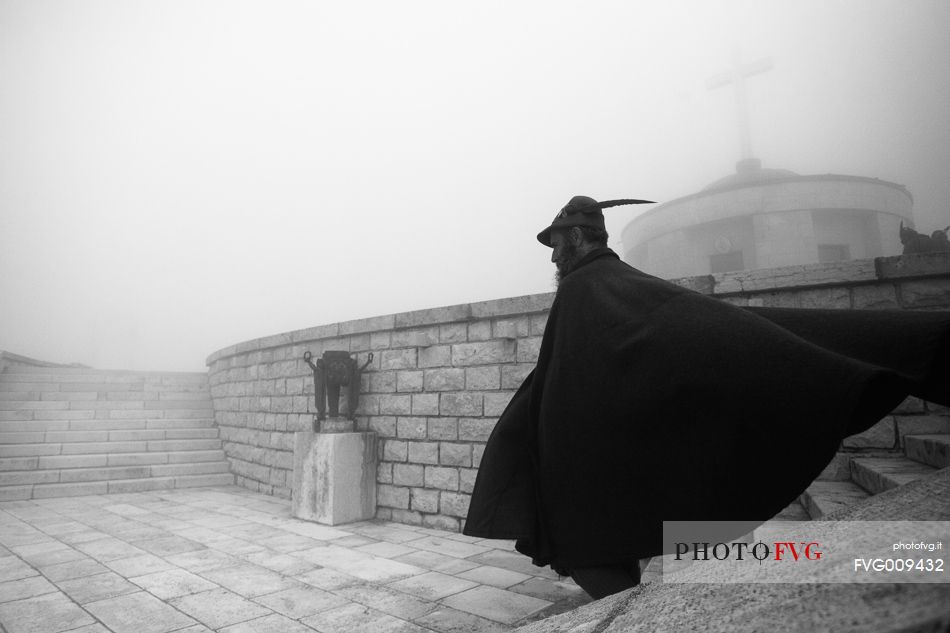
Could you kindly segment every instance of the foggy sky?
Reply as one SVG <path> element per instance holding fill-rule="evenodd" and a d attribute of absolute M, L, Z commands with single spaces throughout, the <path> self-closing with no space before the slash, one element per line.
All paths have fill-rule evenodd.
<path fill-rule="evenodd" d="M 736 45 L 746 62 L 770 57 L 775 68 L 748 81 L 753 154 L 767 167 L 876 177 L 908 186 L 918 227 L 927 232 L 950 224 L 950 4 L 942 0 L 635 1 L 527 2 L 324 2 L 84 0 L 0 0 L 0 349 L 56 362 L 78 362 L 101 368 L 201 371 L 207 354 L 236 342 L 303 327 L 422 308 L 551 291 L 553 268 L 534 236 L 573 195 L 647 198 L 661 202 L 691 193 L 734 170 L 740 151 L 732 89 L 706 90 L 706 80 L 729 69 Z M 609 209 L 608 226 L 618 251 L 621 227 L 645 207 Z"/>

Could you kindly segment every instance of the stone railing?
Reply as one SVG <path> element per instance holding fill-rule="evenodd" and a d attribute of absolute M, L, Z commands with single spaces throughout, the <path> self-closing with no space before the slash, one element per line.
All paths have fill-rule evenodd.
<path fill-rule="evenodd" d="M 349 350 L 362 366 L 371 351 L 374 359 L 363 374 L 357 428 L 379 433 L 378 517 L 450 530 L 460 530 L 486 441 L 500 413 L 535 362 L 553 292 L 383 316 L 310 328 L 248 341 L 215 352 L 207 359 L 216 422 L 239 485 L 270 494 L 289 497 L 292 477 L 293 432 L 312 429 L 312 373 L 301 357 L 308 350 L 317 358 L 325 350 Z M 679 284 L 742 306 L 938 309 L 950 308 L 950 252 L 710 275 L 674 280 Z"/>

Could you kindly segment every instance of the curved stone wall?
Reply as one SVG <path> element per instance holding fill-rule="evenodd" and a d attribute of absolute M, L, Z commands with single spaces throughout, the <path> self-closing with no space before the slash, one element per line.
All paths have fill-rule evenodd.
<path fill-rule="evenodd" d="M 261 492 L 286 497 L 291 493 L 293 432 L 312 428 L 312 373 L 302 358 L 306 350 L 318 356 L 325 350 L 347 350 L 363 364 L 372 351 L 373 359 L 362 378 L 357 427 L 379 433 L 378 512 L 380 518 L 453 530 L 460 530 L 486 440 L 511 396 L 535 363 L 553 292 L 376 317 L 295 331 L 244 342 L 213 353 L 207 360 L 216 422 L 238 484 Z M 950 252 L 800 266 L 676 279 L 676 283 L 739 305 L 791 307 L 950 309 Z"/>
<path fill-rule="evenodd" d="M 312 372 L 302 358 L 306 350 L 318 358 L 325 349 L 350 351 L 362 366 L 372 351 L 373 359 L 362 377 L 357 427 L 379 433 L 378 517 L 457 531 L 465 514 L 485 442 L 507 402 L 535 363 L 547 313 L 554 296 L 550 293 L 403 313 L 310 328 L 249 341 L 216 352 L 207 359 L 216 421 L 239 484 L 265 493 L 289 497 L 292 478 L 293 432 L 311 429 L 314 408 Z"/>

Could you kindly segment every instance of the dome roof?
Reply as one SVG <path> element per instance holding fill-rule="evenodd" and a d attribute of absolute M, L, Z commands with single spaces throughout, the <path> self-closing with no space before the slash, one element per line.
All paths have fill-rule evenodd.
<path fill-rule="evenodd" d="M 736 166 L 736 173 L 717 180 L 703 188 L 701 192 L 707 192 L 724 189 L 740 188 L 761 183 L 797 177 L 800 174 L 784 169 L 762 169 L 760 159 L 751 158 L 740 161 Z"/>

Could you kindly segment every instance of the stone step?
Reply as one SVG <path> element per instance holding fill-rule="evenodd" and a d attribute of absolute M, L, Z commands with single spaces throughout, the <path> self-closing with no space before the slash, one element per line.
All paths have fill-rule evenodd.
<path fill-rule="evenodd" d="M 812 483 L 802 494 L 800 498 L 802 503 L 811 519 L 818 520 L 833 512 L 852 505 L 871 496 L 862 488 L 851 481 L 833 481 L 819 480 Z"/>
<path fill-rule="evenodd" d="M 71 421 L 86 420 L 130 420 L 139 419 L 143 420 L 164 419 L 204 419 L 213 417 L 213 410 L 211 406 L 198 408 L 194 407 L 180 408 L 170 407 L 165 409 L 148 407 L 144 408 L 123 406 L 119 408 L 55 409 L 21 410 L 0 410 L 0 421 L 7 420 L 11 421 L 34 420 L 67 420 Z"/>
<path fill-rule="evenodd" d="M 806 521 L 810 520 L 809 515 L 802 503 L 798 500 L 795 500 L 773 517 L 771 520 L 786 521 Z"/>
<path fill-rule="evenodd" d="M 200 427 L 198 428 L 176 428 L 130 429 L 108 430 L 104 429 L 88 430 L 77 430 L 39 429 L 28 431 L 0 432 L 0 445 L 29 444 L 43 443 L 54 444 L 121 442 L 180 440 L 218 440 L 218 428 L 210 427 Z"/>
<path fill-rule="evenodd" d="M 221 439 L 177 439 L 122 441 L 92 441 L 63 443 L 47 442 L 41 440 L 31 441 L 0 443 L 0 458 L 59 455 L 69 455 L 123 453 L 167 452 L 214 450 L 221 449 Z M 28 436 L 31 434 L 5 434 L 12 435 Z"/>
<path fill-rule="evenodd" d="M 31 499 L 139 492 L 143 491 L 206 486 L 234 485 L 234 475 L 230 473 L 212 473 L 210 474 L 199 474 L 83 482 L 33 484 L 4 486 L 0 486 L 0 501 L 21 500 Z"/>
<path fill-rule="evenodd" d="M 83 391 L 0 391 L 0 407 L 6 408 L 6 402 L 86 402 L 95 401 L 106 402 L 117 401 L 121 402 L 130 401 L 158 402 L 175 401 L 188 401 L 205 404 L 211 400 L 210 390 L 206 389 L 187 391 L 180 391 L 173 387 L 174 391 L 163 390 Z"/>
<path fill-rule="evenodd" d="M 851 464 L 852 480 L 864 489 L 873 495 L 911 482 L 926 476 L 936 471 L 934 467 L 902 457 L 868 457 L 852 459 Z"/>
<path fill-rule="evenodd" d="M 66 483 L 74 483 L 100 481 L 121 480 L 175 476 L 230 473 L 229 463 L 225 461 L 201 462 L 93 468 L 72 468 L 56 470 L 33 470 L 0 472 L 0 487 L 33 484 Z"/>
<path fill-rule="evenodd" d="M 56 383 L 79 382 L 125 383 L 146 382 L 158 384 L 208 384 L 207 374 L 203 372 L 160 372 L 117 370 L 106 370 L 67 368 L 38 368 L 34 370 L 22 369 L 0 373 L 0 383 Z"/>
<path fill-rule="evenodd" d="M 56 455 L 0 458 L 0 477 L 4 473 L 11 472 L 55 470 L 63 469 L 178 464 L 219 462 L 227 466 L 224 450 L 196 450 L 192 451 L 75 455 Z"/>
<path fill-rule="evenodd" d="M 214 421 L 209 417 L 198 417 L 182 419 L 107 419 L 61 420 L 30 420 L 0 421 L 0 433 L 52 431 L 108 431 L 158 429 L 201 429 L 214 428 Z"/>
<path fill-rule="evenodd" d="M 900 446 L 903 447 L 907 436 L 912 435 L 950 434 L 950 418 L 943 415 L 916 415 L 914 416 L 895 416 Z"/>
<path fill-rule="evenodd" d="M 90 399 L 78 400 L 34 400 L 30 401 L 0 400 L 0 411 L 72 411 L 105 410 L 110 411 L 143 410 L 161 411 L 170 410 L 200 410 L 209 415 L 212 413 L 212 403 L 210 397 L 202 400 L 121 399 L 99 400 Z M 36 420 L 43 416 L 34 416 Z"/>
<path fill-rule="evenodd" d="M 936 468 L 944 468 L 950 466 L 950 434 L 933 434 L 929 435 L 908 435 L 904 437 L 905 443 L 905 453 L 908 458 Z"/>

